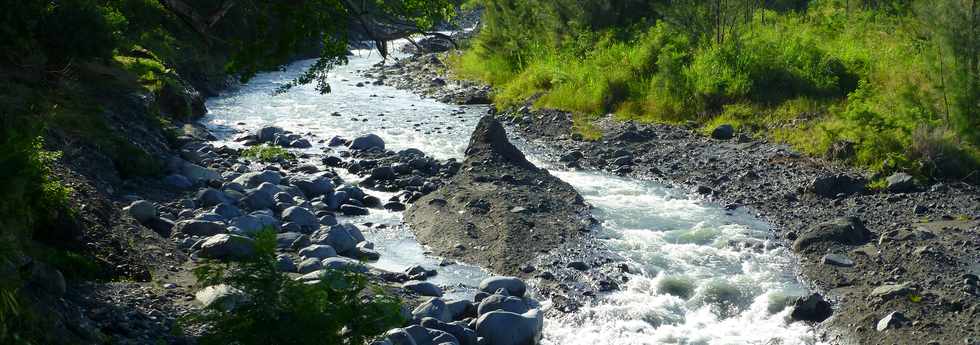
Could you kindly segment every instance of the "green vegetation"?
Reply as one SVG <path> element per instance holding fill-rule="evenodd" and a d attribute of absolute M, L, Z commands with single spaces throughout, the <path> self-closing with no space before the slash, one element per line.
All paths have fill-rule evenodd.
<path fill-rule="evenodd" d="M 257 254 L 253 259 L 234 265 L 214 263 L 200 267 L 195 273 L 203 286 L 226 284 L 241 291 L 247 298 L 232 309 L 210 308 L 193 319 L 214 326 L 199 340 L 202 345 L 247 344 L 339 344 L 359 345 L 404 322 L 400 313 L 401 303 L 378 289 L 369 289 L 369 284 L 363 275 L 334 271 L 325 275 L 318 283 L 308 284 L 296 281 L 276 269 L 275 231 L 262 231 L 256 238 Z"/>
<path fill-rule="evenodd" d="M 45 343 L 42 322 L 29 317 L 31 305 L 20 300 L 24 280 L 16 270 L 8 270 L 11 259 L 24 255 L 52 264 L 70 279 L 90 279 L 99 269 L 81 243 L 70 243 L 84 248 L 79 253 L 64 249 L 74 237 L 64 235 L 74 224 L 69 198 L 73 192 L 60 181 L 74 172 L 64 172 L 54 151 L 64 150 L 67 156 L 112 160 L 103 172 L 117 172 L 122 179 L 161 174 L 162 163 L 150 153 L 160 150 L 134 138 L 144 134 L 124 132 L 121 128 L 163 132 L 169 139 L 177 138 L 171 126 L 190 119 L 195 111 L 191 84 L 205 92 L 231 75 L 246 81 L 260 71 L 274 69 L 300 56 L 319 56 L 319 60 L 306 74 L 289 85 L 313 83 L 323 92 L 329 89 L 323 78 L 330 67 L 345 61 L 349 27 L 355 22 L 398 21 L 408 33 L 424 30 L 453 13 L 453 0 L 295 1 L 225 0 L 31 0 L 9 2 L 0 13 L 0 174 L 0 343 Z M 279 153 L 264 151 L 260 157 L 274 157 Z"/>
<path fill-rule="evenodd" d="M 277 162 L 295 159 L 295 156 L 282 147 L 265 144 L 261 145 L 253 146 L 244 150 L 242 156 L 265 162 Z"/>
<path fill-rule="evenodd" d="M 573 111 L 578 129 L 588 129 L 587 120 L 612 112 L 622 120 L 675 123 L 695 121 L 707 131 L 725 122 L 744 132 L 790 143 L 806 153 L 840 159 L 882 175 L 901 169 L 924 177 L 978 180 L 980 160 L 980 22 L 975 0 L 850 2 L 841 0 L 751 1 L 610 1 L 473 0 L 486 8 L 483 30 L 463 54 L 451 56 L 451 64 L 458 75 L 488 82 L 495 87 L 495 102 L 502 108 L 517 106 L 538 95 L 533 105 Z"/>

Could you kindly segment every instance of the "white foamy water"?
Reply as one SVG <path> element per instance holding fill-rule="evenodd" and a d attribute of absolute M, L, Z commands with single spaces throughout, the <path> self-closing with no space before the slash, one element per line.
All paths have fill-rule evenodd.
<path fill-rule="evenodd" d="M 765 243 L 770 230 L 766 223 L 742 212 L 731 212 L 655 182 L 630 179 L 592 171 L 568 171 L 551 166 L 548 154 L 520 144 L 536 164 L 552 169 L 552 173 L 576 187 L 595 208 L 595 216 L 601 221 L 603 242 L 626 258 L 635 269 L 623 290 L 605 295 L 572 315 L 547 314 L 544 344 L 555 345 L 690 344 L 817 344 L 806 325 L 786 322 L 785 300 L 805 293 L 795 278 L 792 256 L 782 249 L 733 248 L 729 241 Z M 205 123 L 224 140 L 232 139 L 232 129 L 247 130 L 273 124 L 298 133 L 309 133 L 326 140 L 337 134 L 348 138 L 367 133 L 380 134 L 389 149 L 417 148 L 438 158 L 462 158 L 469 136 L 486 107 L 448 105 L 387 86 L 375 86 L 356 74 L 381 60 L 374 52 L 358 51 L 349 64 L 330 73 L 334 93 L 320 95 L 310 86 L 298 87 L 282 95 L 272 96 L 271 91 L 300 73 L 310 62 L 298 62 L 282 72 L 262 74 L 240 89 L 209 101 Z M 391 226 L 384 229 L 365 229 L 365 236 L 376 243 L 382 257 L 375 267 L 397 271 L 416 264 L 435 268 L 440 260 L 427 255 L 405 226 Z M 449 296 L 465 296 L 487 274 L 478 268 L 465 265 L 441 267 L 434 283 L 464 287 Z M 402 214 L 376 210 L 370 215 L 348 220 L 355 223 L 400 224 Z M 386 200 L 391 194 L 370 192 Z"/>

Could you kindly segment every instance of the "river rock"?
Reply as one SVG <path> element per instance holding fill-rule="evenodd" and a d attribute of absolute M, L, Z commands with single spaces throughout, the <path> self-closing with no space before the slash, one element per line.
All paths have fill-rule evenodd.
<path fill-rule="evenodd" d="M 202 207 L 212 207 L 221 204 L 226 203 L 230 203 L 231 199 L 223 192 L 213 188 L 207 188 L 199 191 L 196 196 L 195 201 Z"/>
<path fill-rule="evenodd" d="M 174 188 L 178 190 L 187 190 L 193 188 L 193 182 L 185 176 L 178 174 L 173 174 L 167 176 L 163 178 L 163 183 L 168 186 Z"/>
<path fill-rule="evenodd" d="M 276 269 L 282 272 L 293 273 L 297 273 L 297 267 L 293 260 L 287 255 L 283 255 L 281 254 L 277 256 Z"/>
<path fill-rule="evenodd" d="M 297 266 L 297 272 L 300 274 L 305 274 L 319 270 L 322 268 L 322 262 L 321 264 L 322 259 L 313 258 L 312 256 L 301 261 Z"/>
<path fill-rule="evenodd" d="M 522 297 L 525 295 L 527 288 L 525 282 L 518 278 L 505 276 L 496 276 L 484 279 L 479 285 L 480 290 L 489 294 L 493 294 L 502 289 L 507 291 L 508 295 L 518 297 Z"/>
<path fill-rule="evenodd" d="M 517 297 L 500 295 L 495 294 L 483 299 L 477 308 L 477 315 L 483 315 L 492 311 L 501 310 L 519 314 L 522 314 L 528 311 L 529 309 L 525 301 Z"/>
<path fill-rule="evenodd" d="M 235 235 L 223 234 L 219 234 L 208 238 L 201 246 L 199 254 L 201 257 L 220 260 L 228 260 L 232 261 L 246 259 L 254 255 L 255 249 L 253 240 L 247 237 Z"/>
<path fill-rule="evenodd" d="M 867 183 L 866 179 L 850 176 L 843 174 L 837 174 L 835 175 L 821 176 L 814 179 L 807 187 L 806 190 L 820 196 L 832 198 L 841 195 L 849 195 L 863 192 Z"/>
<path fill-rule="evenodd" d="M 508 141 L 504 127 L 491 116 L 485 116 L 480 121 L 470 140 L 465 159 L 458 173 L 441 188 L 419 199 L 405 214 L 405 219 L 422 243 L 431 247 L 436 255 L 483 266 L 497 272 L 520 275 L 520 267 L 544 252 L 582 236 L 583 223 L 588 215 L 588 207 L 573 187 L 530 163 L 518 149 Z M 507 175 L 512 182 L 501 183 L 492 177 Z M 516 207 L 526 208 L 524 212 L 509 212 Z M 461 248 L 479 248 L 486 250 L 461 250 Z"/>
<path fill-rule="evenodd" d="M 427 317 L 421 320 L 420 325 L 428 329 L 437 330 L 453 335 L 458 342 L 459 345 L 477 345 L 478 343 L 476 333 L 475 331 L 454 323 L 443 322 L 436 319 Z"/>
<path fill-rule="evenodd" d="M 906 192 L 912 191 L 915 187 L 915 183 L 914 179 L 910 174 L 904 173 L 899 172 L 891 175 L 886 179 L 887 183 L 886 191 L 897 193 Z"/>
<path fill-rule="evenodd" d="M 441 297 L 443 294 L 443 290 L 434 284 L 424 281 L 408 281 L 402 285 L 403 288 L 418 294 L 422 296 L 437 297 Z"/>
<path fill-rule="evenodd" d="M 175 225 L 174 221 L 167 218 L 162 217 L 158 217 L 147 221 L 144 225 L 162 236 L 166 237 L 170 236 Z"/>
<path fill-rule="evenodd" d="M 412 311 L 412 314 L 416 319 L 431 318 L 444 322 L 453 322 L 453 315 L 446 302 L 440 298 L 432 298 L 420 305 Z"/>
<path fill-rule="evenodd" d="M 221 176 L 217 171 L 188 162 L 183 162 L 180 168 L 180 174 L 184 176 L 195 183 L 206 183 L 213 180 L 222 180 Z"/>
<path fill-rule="evenodd" d="M 712 138 L 720 140 L 728 140 L 734 137 L 734 129 L 732 125 L 728 124 L 722 124 L 713 129 L 711 134 Z"/>
<path fill-rule="evenodd" d="M 523 315 L 504 311 L 494 311 L 483 315 L 479 317 L 476 323 L 476 331 L 478 336 L 484 338 L 487 345 L 527 345 L 536 344 L 540 337 L 543 324 L 542 316 L 539 310 L 533 310 Z"/>
<path fill-rule="evenodd" d="M 309 258 L 316 258 L 321 260 L 326 258 L 338 256 L 333 247 L 326 245 L 311 245 L 304 248 L 299 251 L 298 255 Z"/>
<path fill-rule="evenodd" d="M 220 284 L 206 287 L 195 293 L 195 300 L 205 308 L 213 308 L 225 311 L 229 311 L 233 310 L 239 305 L 246 300 L 246 296 L 242 291 L 225 284 Z"/>
<path fill-rule="evenodd" d="M 397 328 L 388 331 L 385 335 L 387 341 L 392 345 L 418 345 L 414 340 L 412 336 L 403 329 L 401 328 Z"/>
<path fill-rule="evenodd" d="M 211 212 L 219 215 L 226 219 L 233 219 L 242 216 L 243 214 L 242 210 L 230 204 L 223 203 L 215 206 L 211 211 Z"/>
<path fill-rule="evenodd" d="M 901 328 L 912 322 L 909 319 L 905 317 L 905 315 L 901 313 L 896 311 L 888 314 L 878 322 L 876 326 L 876 331 L 883 332 L 889 329 L 894 329 Z"/>
<path fill-rule="evenodd" d="M 220 234 L 227 232 L 227 228 L 222 223 L 193 219 L 195 220 L 185 220 L 177 222 L 174 228 L 175 232 L 195 236 L 210 236 Z"/>
<path fill-rule="evenodd" d="M 843 217 L 832 221 L 818 224 L 814 226 L 805 232 L 796 239 L 793 244 L 793 251 L 800 252 L 814 245 L 821 244 L 833 244 L 860 245 L 869 241 L 871 237 L 871 233 L 865 227 L 862 221 L 855 217 Z"/>
<path fill-rule="evenodd" d="M 385 150 L 385 144 L 382 138 L 374 134 L 368 134 L 356 138 L 351 141 L 348 147 L 353 150 L 365 150 L 376 149 Z"/>
<path fill-rule="evenodd" d="M 326 199 L 327 208 L 330 210 L 338 210 L 342 204 L 346 202 L 350 199 L 348 193 L 345 191 L 336 191 L 329 195 Z"/>
<path fill-rule="evenodd" d="M 158 210 L 155 204 L 151 202 L 143 200 L 139 200 L 130 204 L 126 209 L 130 215 L 140 223 L 145 223 L 158 217 Z"/>
<path fill-rule="evenodd" d="M 840 267 L 851 267 L 855 265 L 854 261 L 843 255 L 839 254 L 827 254 L 822 257 L 822 263 L 828 265 Z"/>
<path fill-rule="evenodd" d="M 794 320 L 799 321 L 822 322 L 831 316 L 833 311 L 830 304 L 819 293 L 814 293 L 805 297 L 801 297 L 795 301 L 790 317 Z"/>
<path fill-rule="evenodd" d="M 340 257 L 334 257 L 325 259 L 321 262 L 324 269 L 336 270 L 340 270 L 357 273 L 364 273 L 368 272 L 368 268 L 359 262 L 348 258 Z"/>
<path fill-rule="evenodd" d="M 260 172 L 251 172 L 243 174 L 232 181 L 238 183 L 247 188 L 254 188 L 263 183 L 270 183 L 274 185 L 280 184 L 282 180 L 282 176 L 277 172 L 269 170 L 265 170 Z"/>
<path fill-rule="evenodd" d="M 346 227 L 340 225 L 336 225 L 328 228 L 322 228 L 314 233 L 311 237 L 314 243 L 328 245 L 335 249 L 338 253 L 343 254 L 347 253 L 354 249 L 358 241 L 351 234 Z"/>
<path fill-rule="evenodd" d="M 305 229 L 314 229 L 319 227 L 319 221 L 316 216 L 304 208 L 296 206 L 292 206 L 285 209 L 282 213 L 282 221 L 294 223 Z"/>
<path fill-rule="evenodd" d="M 270 209 L 276 206 L 276 202 L 273 196 L 275 194 L 270 194 L 269 192 L 258 189 L 252 189 L 247 192 L 245 196 L 241 201 L 241 204 L 251 210 L 257 210 Z"/>
<path fill-rule="evenodd" d="M 266 126 L 256 130 L 253 135 L 254 135 L 256 141 L 260 143 L 266 143 L 271 142 L 275 140 L 277 136 L 284 134 L 285 132 L 282 128 L 275 126 Z"/>
<path fill-rule="evenodd" d="M 267 228 L 274 229 L 276 220 L 266 215 L 244 215 L 233 219 L 230 221 L 230 225 L 239 229 L 240 232 L 245 235 L 252 236 Z"/>
<path fill-rule="evenodd" d="M 334 187 L 331 181 L 323 175 L 318 177 L 310 178 L 301 178 L 290 181 L 291 183 L 300 189 L 307 198 L 313 198 L 324 195 L 329 195 L 333 193 Z"/>
<path fill-rule="evenodd" d="M 915 289 L 908 283 L 904 283 L 900 284 L 888 284 L 879 286 L 872 290 L 870 297 L 881 301 L 887 301 L 892 299 L 905 297 L 915 292 Z"/>
<path fill-rule="evenodd" d="M 348 216 L 361 216 L 369 214 L 369 210 L 366 208 L 353 205 L 345 205 L 340 205 L 340 211 L 343 215 Z"/>

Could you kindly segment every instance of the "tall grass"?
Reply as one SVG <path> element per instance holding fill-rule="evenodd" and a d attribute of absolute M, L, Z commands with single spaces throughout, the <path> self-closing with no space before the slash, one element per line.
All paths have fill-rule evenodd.
<path fill-rule="evenodd" d="M 455 72 L 463 77 L 485 81 L 495 87 L 495 104 L 503 108 L 521 105 L 531 96 L 538 96 L 533 106 L 567 110 L 586 118 L 613 113 L 620 119 L 673 123 L 696 121 L 708 129 L 726 122 L 747 133 L 786 142 L 809 154 L 824 155 L 835 143 L 852 142 L 856 147 L 854 155 L 844 160 L 880 174 L 901 170 L 934 177 L 967 177 L 980 166 L 980 151 L 967 133 L 978 129 L 958 128 L 958 122 L 945 120 L 949 111 L 937 64 L 935 40 L 921 30 L 924 24 L 914 16 L 881 11 L 848 11 L 833 1 L 811 3 L 808 11 L 779 13 L 763 9 L 721 41 L 697 36 L 665 20 L 648 27 L 619 28 L 564 36 L 557 45 L 545 37 L 522 45 L 528 48 L 517 54 L 508 54 L 492 31 L 478 36 L 467 51 L 450 59 Z M 942 148 L 945 160 L 958 160 L 961 164 L 938 164 L 924 161 L 937 149 L 921 149 L 922 145 Z"/>

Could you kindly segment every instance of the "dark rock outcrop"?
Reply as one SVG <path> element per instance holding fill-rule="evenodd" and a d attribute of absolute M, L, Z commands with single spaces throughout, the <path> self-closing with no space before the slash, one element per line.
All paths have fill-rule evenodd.
<path fill-rule="evenodd" d="M 519 149 L 508 141 L 505 130 L 498 121 L 489 116 L 481 119 L 469 143 L 462 169 L 442 188 L 418 200 L 406 213 L 405 219 L 412 227 L 421 242 L 431 247 L 436 254 L 480 265 L 504 274 L 523 275 L 519 268 L 542 253 L 556 248 L 561 244 L 579 237 L 589 226 L 588 207 L 573 187 L 530 163 Z"/>

